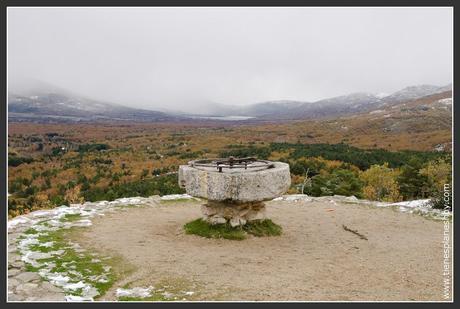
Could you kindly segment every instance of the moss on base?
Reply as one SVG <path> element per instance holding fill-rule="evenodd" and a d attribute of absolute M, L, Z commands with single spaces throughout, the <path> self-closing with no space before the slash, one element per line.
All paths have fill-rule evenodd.
<path fill-rule="evenodd" d="M 269 236 L 277 236 L 281 235 L 282 231 L 282 227 L 277 224 L 275 224 L 272 220 L 268 219 L 264 219 L 266 220 L 254 220 L 243 226 L 243 228 L 246 232 L 250 234 L 258 237 Z"/>
<path fill-rule="evenodd" d="M 221 238 L 235 240 L 242 240 L 246 238 L 247 234 L 250 234 L 258 237 L 267 236 L 277 236 L 282 234 L 282 227 L 273 222 L 269 219 L 263 220 L 256 220 L 249 222 L 243 226 L 236 227 L 232 227 L 229 223 L 213 225 L 201 219 L 197 219 L 184 225 L 185 232 L 188 234 L 193 234 L 208 238 Z"/>

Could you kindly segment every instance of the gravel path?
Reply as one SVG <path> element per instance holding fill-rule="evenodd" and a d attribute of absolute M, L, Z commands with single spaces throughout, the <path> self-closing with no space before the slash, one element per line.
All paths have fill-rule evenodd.
<path fill-rule="evenodd" d="M 126 285 L 144 287 L 156 285 L 160 282 L 180 283 L 194 293 L 194 300 L 303 300 L 307 301 L 390 300 L 398 301 L 425 300 L 443 300 L 443 223 L 413 214 L 401 213 L 389 208 L 379 208 L 324 198 L 311 201 L 274 201 L 267 203 L 269 216 L 283 227 L 283 235 L 278 237 L 260 238 L 252 237 L 242 241 L 207 239 L 192 235 L 185 235 L 182 229 L 183 224 L 200 216 L 200 204 L 191 202 L 170 202 L 154 207 L 135 208 L 125 212 L 115 212 L 93 219 L 93 225 L 83 230 L 79 242 L 84 247 L 122 256 L 124 260 L 137 269 L 115 284 L 103 299 L 114 301 L 116 289 Z"/>

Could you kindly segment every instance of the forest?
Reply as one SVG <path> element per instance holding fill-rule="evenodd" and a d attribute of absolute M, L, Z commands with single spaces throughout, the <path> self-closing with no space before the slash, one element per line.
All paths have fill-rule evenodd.
<path fill-rule="evenodd" d="M 451 183 L 451 152 L 403 150 L 358 147 L 343 143 L 315 143 L 309 144 L 265 141 L 253 134 L 252 138 L 234 140 L 235 128 L 224 128 L 180 129 L 173 127 L 147 129 L 134 126 L 118 127 L 120 135 L 104 126 L 95 126 L 91 131 L 84 127 L 74 128 L 74 130 L 48 131 L 46 126 L 40 126 L 43 132 L 31 134 L 10 134 L 9 143 L 8 164 L 9 168 L 8 189 L 8 211 L 10 218 L 33 210 L 89 201 L 112 200 L 123 197 L 160 195 L 184 193 L 177 183 L 177 167 L 195 158 L 236 157 L 252 156 L 262 159 L 278 160 L 289 163 L 292 177 L 292 186 L 288 193 L 300 193 L 317 196 L 338 194 L 372 200 L 392 202 L 432 197 L 434 207 L 444 207 L 440 196 L 444 184 Z"/>

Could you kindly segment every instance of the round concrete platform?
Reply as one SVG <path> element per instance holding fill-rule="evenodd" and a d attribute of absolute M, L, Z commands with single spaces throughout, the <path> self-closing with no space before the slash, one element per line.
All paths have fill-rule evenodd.
<path fill-rule="evenodd" d="M 241 203 L 263 201 L 271 200 L 285 193 L 290 186 L 291 182 L 290 173 L 288 164 L 280 162 L 273 162 L 273 167 L 267 169 L 254 171 L 242 169 L 238 171 L 234 170 L 230 172 L 220 172 L 216 170 L 205 170 L 187 165 L 181 165 L 179 168 L 179 183 L 181 187 L 185 188 L 187 193 L 193 196 L 199 197 L 214 201 L 222 201 L 236 203 Z"/>

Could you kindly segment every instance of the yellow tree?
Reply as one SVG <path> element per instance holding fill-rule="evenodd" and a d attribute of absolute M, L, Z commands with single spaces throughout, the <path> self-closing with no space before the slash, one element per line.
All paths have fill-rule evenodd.
<path fill-rule="evenodd" d="M 398 171 L 389 167 L 387 162 L 386 164 L 380 165 L 373 165 L 365 171 L 360 173 L 360 179 L 364 181 L 365 185 L 363 189 L 363 195 L 366 199 L 373 200 L 394 202 L 396 201 L 400 201 L 402 198 L 399 192 L 399 187 L 396 179 L 398 175 Z"/>
<path fill-rule="evenodd" d="M 433 191 L 441 192 L 443 189 L 445 184 L 450 184 L 451 180 L 452 168 L 451 162 L 446 160 L 440 159 L 429 161 L 424 168 L 420 169 L 419 173 L 427 177 L 431 186 L 433 187 Z"/>
<path fill-rule="evenodd" d="M 67 190 L 65 196 L 65 200 L 69 202 L 70 203 L 76 203 L 80 204 L 84 202 L 83 196 L 82 198 L 80 195 L 81 185 L 78 185 L 74 187 Z"/>

